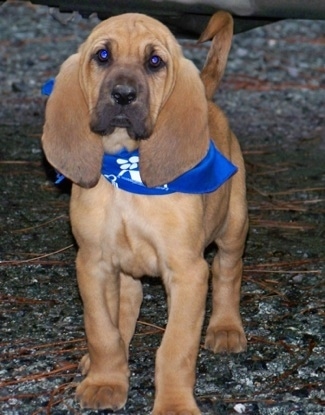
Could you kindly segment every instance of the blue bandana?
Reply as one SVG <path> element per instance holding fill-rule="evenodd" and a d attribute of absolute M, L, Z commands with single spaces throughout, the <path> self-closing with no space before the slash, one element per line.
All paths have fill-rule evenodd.
<path fill-rule="evenodd" d="M 41 90 L 41 94 L 46 96 L 50 96 L 51 92 L 52 93 L 54 86 L 55 80 L 54 78 L 50 78 L 42 85 Z"/>
<path fill-rule="evenodd" d="M 168 183 L 162 186 L 151 188 L 148 187 L 142 182 L 139 169 L 139 154 L 138 150 L 131 152 L 124 149 L 116 154 L 104 154 L 101 172 L 104 177 L 115 187 L 132 193 L 148 195 L 163 195 L 178 192 L 192 194 L 202 194 L 212 192 L 216 190 L 238 171 L 237 167 L 219 152 L 212 140 L 210 140 L 209 148 L 206 155 L 195 167 Z M 42 95 L 51 95 L 55 80 L 51 79 L 42 86 Z M 58 172 L 56 184 L 60 183 L 65 177 Z"/>
<path fill-rule="evenodd" d="M 138 150 L 131 152 L 124 150 L 116 154 L 105 154 L 103 158 L 103 163 L 101 173 L 112 185 L 123 190 L 133 193 L 149 195 L 162 195 L 176 192 L 194 194 L 200 194 L 212 192 L 218 188 L 234 174 L 237 172 L 237 168 L 226 158 L 219 152 L 211 140 L 209 149 L 207 154 L 195 167 L 168 183 L 162 186 L 151 188 L 147 187 L 142 181 L 139 169 L 139 154 Z"/>

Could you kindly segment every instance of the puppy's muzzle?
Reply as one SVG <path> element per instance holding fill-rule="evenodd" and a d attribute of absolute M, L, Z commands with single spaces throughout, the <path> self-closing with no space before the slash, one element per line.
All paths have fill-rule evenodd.
<path fill-rule="evenodd" d="M 145 77 L 141 72 L 133 67 L 111 73 L 103 82 L 101 86 L 98 99 L 92 114 L 90 126 L 91 130 L 96 133 L 102 135 L 107 135 L 112 134 L 115 128 L 126 128 L 129 136 L 135 139 L 144 139 L 149 137 L 152 132 L 152 125 L 150 111 L 150 101 L 149 87 Z"/>

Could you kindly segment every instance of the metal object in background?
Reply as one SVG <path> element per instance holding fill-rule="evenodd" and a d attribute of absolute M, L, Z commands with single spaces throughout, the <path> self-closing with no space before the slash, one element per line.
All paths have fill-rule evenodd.
<path fill-rule="evenodd" d="M 32 0 L 32 3 L 46 5 L 57 8 L 63 12 L 71 12 L 78 11 L 82 16 L 87 17 L 93 13 L 97 13 L 100 19 L 127 12 L 140 12 L 153 16 L 168 26 L 178 37 L 197 38 L 202 32 L 212 14 L 220 9 L 229 11 L 235 17 L 235 33 L 241 32 L 279 20 L 286 19 L 325 19 L 325 0 L 310 0 L 306 1 L 300 0 L 220 0 L 169 0 L 165 1 L 153 0 L 139 0 L 135 1 L 123 0 L 93 0 L 89 1 L 81 0 L 68 1 L 60 0 Z"/>

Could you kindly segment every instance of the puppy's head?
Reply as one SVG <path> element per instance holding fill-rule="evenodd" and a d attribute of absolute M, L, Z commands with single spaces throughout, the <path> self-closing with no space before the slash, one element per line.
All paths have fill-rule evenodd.
<path fill-rule="evenodd" d="M 84 187 L 94 187 L 99 179 L 104 148 L 103 141 L 107 144 L 117 131 L 123 131 L 121 146 L 134 140 L 135 146 L 139 146 L 140 162 L 140 173 L 143 181 L 149 186 L 155 186 L 167 183 L 198 163 L 204 156 L 208 148 L 209 137 L 207 104 L 204 87 L 198 72 L 193 63 L 185 59 L 175 38 L 163 24 L 147 16 L 139 14 L 126 14 L 111 18 L 101 23 L 95 28 L 76 54 L 71 56 L 62 66 L 46 108 L 46 120 L 42 139 L 44 151 L 51 164 L 72 181 Z"/>
<path fill-rule="evenodd" d="M 111 135 L 116 128 L 125 128 L 129 137 L 138 140 L 149 138 L 153 131 L 155 122 L 161 106 L 173 87 L 175 80 L 173 75 L 176 69 L 173 61 L 178 61 L 181 55 L 180 49 L 167 28 L 160 23 L 146 16 L 138 14 L 127 14 L 108 19 L 97 26 L 79 50 L 80 56 L 79 81 L 90 112 L 90 128 L 93 132 L 104 136 Z"/>

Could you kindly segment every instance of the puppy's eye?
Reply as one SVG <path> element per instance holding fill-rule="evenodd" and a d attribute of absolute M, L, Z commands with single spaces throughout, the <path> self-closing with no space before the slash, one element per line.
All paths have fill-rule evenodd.
<path fill-rule="evenodd" d="M 161 57 L 157 55 L 152 55 L 149 59 L 147 65 L 148 63 L 148 69 L 152 70 L 154 71 L 159 69 L 165 65 L 165 64 Z"/>
<path fill-rule="evenodd" d="M 105 63 L 109 61 L 110 57 L 110 52 L 106 49 L 100 49 L 96 54 L 96 56 L 99 62 L 101 63 Z"/>

